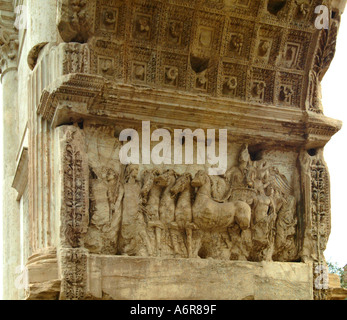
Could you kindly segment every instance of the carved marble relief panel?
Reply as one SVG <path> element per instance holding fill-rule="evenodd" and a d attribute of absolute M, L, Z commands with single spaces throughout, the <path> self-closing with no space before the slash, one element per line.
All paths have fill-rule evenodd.
<path fill-rule="evenodd" d="M 84 238 L 88 231 L 89 227 L 89 173 L 88 157 L 86 151 L 85 136 L 83 131 L 76 126 L 63 126 L 58 128 L 57 133 L 61 155 L 59 169 L 61 173 L 60 187 L 61 195 L 59 222 L 60 230 L 60 234 L 58 246 L 59 250 L 58 253 L 61 264 L 61 284 L 60 299 L 75 300 L 79 300 L 84 298 L 87 278 L 87 258 L 88 252 L 85 248 Z"/>
<path fill-rule="evenodd" d="M 305 262 L 313 262 L 314 286 L 314 298 L 319 300 L 326 299 L 327 290 L 317 288 L 316 284 L 321 274 L 320 270 L 326 265 L 324 254 L 331 230 L 331 214 L 330 191 L 330 179 L 328 169 L 323 156 L 323 149 L 311 149 L 313 150 L 303 151 L 300 156 L 300 160 L 301 170 L 308 173 L 301 177 L 302 181 L 302 190 L 306 214 L 304 218 L 305 232 L 302 238 L 303 242 L 302 259 Z"/>
<path fill-rule="evenodd" d="M 76 73 L 88 73 L 90 69 L 90 53 L 88 45 L 82 45 L 75 43 L 69 43 L 61 45 L 61 51 L 63 52 L 58 53 L 62 59 L 62 72 L 63 74 Z"/>
<path fill-rule="evenodd" d="M 62 268 L 61 273 L 62 278 L 60 296 L 60 300 L 82 300 L 86 298 L 87 274 L 87 263 L 88 251 L 85 249 L 63 249 L 60 253 L 61 264 Z"/>
<path fill-rule="evenodd" d="M 115 254 L 117 251 L 117 233 L 119 232 L 121 217 L 121 205 L 123 197 L 123 187 L 120 182 L 120 164 L 118 158 L 120 143 L 114 136 L 115 131 L 113 126 L 91 124 L 85 123 L 84 128 L 88 153 L 89 169 L 89 181 L 90 185 L 89 192 L 89 200 L 90 208 L 89 212 L 90 222 L 88 231 L 85 238 L 86 246 L 91 253 L 96 252 L 106 254 Z"/>
<path fill-rule="evenodd" d="M 119 8 L 112 7 L 108 6 L 103 6 L 101 7 L 100 8 L 100 12 L 98 12 L 98 15 L 100 19 L 99 26 L 101 31 L 102 30 L 108 32 L 117 33 L 118 29 L 117 30 L 119 18 Z"/>
<path fill-rule="evenodd" d="M 323 259 L 322 254 L 325 250 L 330 232 L 331 225 L 330 224 L 330 188 L 329 175 L 327 171 L 326 165 L 322 159 L 314 159 L 311 164 L 311 194 L 312 196 L 311 201 L 312 229 L 312 234 L 313 238 L 317 240 L 317 252 L 322 256 L 318 256 L 319 260 Z"/>
<path fill-rule="evenodd" d="M 85 147 L 79 146 L 81 150 L 85 149 L 89 157 L 79 159 L 82 155 L 70 147 L 66 149 L 70 171 L 66 171 L 67 178 L 72 174 L 78 178 L 77 168 L 88 158 L 89 178 L 84 185 L 89 187 L 78 196 L 79 202 L 87 197 L 89 216 L 84 218 L 89 221 L 87 229 L 79 230 L 65 233 L 68 239 L 78 239 L 70 245 L 77 250 L 87 249 L 89 253 L 115 255 L 172 257 L 181 258 L 208 258 L 228 260 L 271 261 L 294 261 L 300 257 L 298 234 L 298 220 L 302 218 L 296 206 L 301 197 L 293 190 L 298 187 L 296 163 L 297 154 L 293 151 L 279 151 L 267 149 L 261 149 L 235 143 L 229 143 L 228 170 L 221 176 L 209 176 L 207 170 L 209 166 L 199 165 L 182 166 L 176 165 L 121 165 L 118 158 L 119 151 L 123 144 L 116 138 L 121 129 L 108 125 L 86 122 L 82 125 Z M 64 291 L 69 297 L 80 296 L 77 283 L 67 273 L 64 277 Z M 82 268 L 84 264 L 77 259 L 78 252 L 70 252 L 67 264 L 75 263 L 77 268 Z M 67 196 L 72 197 L 84 184 L 73 185 Z M 84 215 L 77 214 L 70 224 L 65 225 L 73 227 Z M 82 213 L 84 209 L 73 202 L 71 206 Z M 73 126 L 70 133 L 76 132 L 80 136 L 79 129 Z M 73 276 L 79 276 L 80 272 L 72 271 Z"/>
<path fill-rule="evenodd" d="M 190 80 L 189 85 L 192 91 L 196 93 L 208 93 L 212 95 L 216 95 L 217 87 L 217 78 L 216 76 L 218 72 L 219 66 L 218 62 L 214 61 L 208 60 L 209 66 L 205 69 L 203 62 L 198 58 L 197 60 L 195 57 L 190 57 Z M 203 70 L 199 72 L 197 66 L 201 66 Z"/>
<path fill-rule="evenodd" d="M 126 38 L 127 30 L 127 25 L 126 21 L 128 17 L 128 11 L 126 1 L 119 1 L 113 0 L 109 1 L 105 0 L 97 0 L 97 6 L 95 18 L 95 37 L 94 42 L 97 46 L 97 40 L 101 39 L 106 42 L 115 43 L 121 46 L 123 42 Z"/>
<path fill-rule="evenodd" d="M 301 48 L 300 44 L 299 44 L 292 42 L 287 42 L 285 46 L 284 53 L 284 57 L 282 62 L 282 66 L 285 68 L 290 69 L 295 69 L 297 65 L 298 61 L 299 53 Z"/>

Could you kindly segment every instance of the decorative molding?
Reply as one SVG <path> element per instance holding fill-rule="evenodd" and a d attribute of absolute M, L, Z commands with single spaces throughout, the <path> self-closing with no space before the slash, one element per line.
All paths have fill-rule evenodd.
<path fill-rule="evenodd" d="M 82 300 L 86 297 L 87 275 L 87 268 L 88 250 L 82 249 L 61 249 L 60 252 L 61 274 L 61 285 L 60 300 Z"/>
<path fill-rule="evenodd" d="M 304 215 L 301 223 L 302 227 L 302 235 L 303 233 L 301 259 L 306 263 L 310 262 L 313 266 L 313 274 L 316 274 L 313 280 L 314 298 L 318 300 L 326 300 L 327 290 L 318 290 L 315 285 L 316 277 L 320 276 L 319 270 L 326 265 L 324 254 L 330 233 L 331 229 L 331 214 L 330 191 L 330 179 L 328 170 L 323 155 L 323 149 L 314 149 L 307 151 L 302 151 L 300 158 L 302 177 L 302 184 Z"/>
<path fill-rule="evenodd" d="M 323 106 L 322 106 L 320 89 L 321 85 L 320 84 L 334 57 L 336 49 L 336 43 L 338 31 L 340 23 L 340 17 L 338 13 L 336 19 L 331 19 L 329 29 L 322 29 L 319 34 L 318 38 L 318 42 L 316 51 L 314 55 L 312 68 L 310 72 L 309 83 L 309 87 L 308 98 L 310 99 L 308 105 L 308 110 L 317 113 L 323 113 Z"/>
<path fill-rule="evenodd" d="M 64 136 L 61 142 L 62 158 L 62 198 L 60 215 L 61 224 L 60 231 L 60 248 L 59 252 L 60 258 L 61 278 L 62 276 L 60 299 L 73 300 L 79 300 L 83 299 L 85 295 L 87 259 L 88 251 L 83 248 L 84 242 L 83 238 L 87 231 L 89 222 L 89 171 L 87 155 L 85 149 L 84 136 L 82 132 L 78 127 L 72 126 L 67 126 L 62 128 Z"/>
<path fill-rule="evenodd" d="M 76 42 L 83 43 L 87 42 L 93 33 L 94 25 L 94 20 L 96 4 L 96 0 L 58 0 L 58 29 L 62 38 L 66 42 Z"/>
<path fill-rule="evenodd" d="M 87 156 L 85 150 L 83 133 L 76 127 L 70 126 L 66 128 L 62 145 L 62 171 L 62 191 L 63 199 L 61 211 L 61 243 L 63 247 L 78 248 L 83 246 L 83 235 L 86 233 L 89 221 L 89 201 L 88 194 L 89 186 L 88 182 L 89 172 Z"/>
<path fill-rule="evenodd" d="M 71 120 L 78 121 L 82 118 L 93 116 L 101 120 L 122 121 L 133 122 L 136 116 L 137 121 L 146 120 L 155 115 L 155 121 L 162 124 L 175 121 L 179 126 L 208 128 L 212 125 L 229 129 L 234 139 L 252 139 L 263 142 L 268 141 L 269 135 L 273 139 L 287 145 L 300 145 L 309 148 L 323 147 L 341 127 L 341 122 L 321 115 L 311 114 L 284 106 L 280 108 L 269 105 L 265 106 L 256 102 L 250 103 L 239 101 L 230 102 L 223 99 L 195 95 L 193 100 L 191 94 L 182 92 L 178 95 L 170 90 L 165 89 L 149 90 L 136 88 L 131 85 L 123 85 L 110 82 L 102 77 L 84 74 L 76 74 L 62 77 L 59 87 L 49 86 L 43 91 L 41 101 L 37 108 L 38 113 L 51 122 L 53 127 L 58 126 Z M 259 122 L 264 124 L 261 133 L 259 129 Z M 135 103 L 133 97 L 136 92 L 137 98 Z M 194 119 L 190 116 L 194 112 Z M 141 114 L 137 111 L 141 110 Z"/>
<path fill-rule="evenodd" d="M 2 0 L 0 10 L 0 72 L 3 77 L 6 72 L 13 69 L 17 69 L 18 52 L 19 48 L 18 31 L 14 26 L 16 17 L 14 11 L 14 5 L 13 1 L 7 0 Z"/>
<path fill-rule="evenodd" d="M 16 29 L 12 26 L 5 25 L 1 21 L 0 26 L 0 73 L 4 74 L 7 70 L 17 68 L 18 48 L 19 48 L 18 33 Z"/>

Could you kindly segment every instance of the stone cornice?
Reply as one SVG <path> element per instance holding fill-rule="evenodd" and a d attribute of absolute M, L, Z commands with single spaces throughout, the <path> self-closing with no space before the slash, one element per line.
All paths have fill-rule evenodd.
<path fill-rule="evenodd" d="M 79 121 L 92 118 L 96 121 L 117 123 L 121 120 L 123 124 L 133 127 L 139 126 L 141 121 L 152 121 L 161 126 L 170 126 L 171 123 L 175 123 L 175 128 L 209 128 L 218 129 L 227 128 L 232 140 L 249 141 L 268 144 L 279 143 L 283 145 L 310 148 L 323 147 L 341 127 L 341 122 L 313 112 L 308 112 L 291 108 L 278 108 L 277 106 L 245 103 L 218 98 L 191 94 L 184 92 L 173 92 L 169 90 L 159 89 L 142 88 L 131 85 L 119 84 L 108 81 L 102 77 L 94 75 L 74 74 L 61 77 L 43 91 L 37 111 L 45 119 L 51 122 L 53 127 L 74 121 Z"/>

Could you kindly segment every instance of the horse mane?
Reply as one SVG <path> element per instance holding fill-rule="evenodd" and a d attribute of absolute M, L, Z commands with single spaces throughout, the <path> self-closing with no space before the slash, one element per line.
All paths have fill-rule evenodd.
<path fill-rule="evenodd" d="M 207 175 L 210 180 L 211 186 L 211 199 L 219 203 L 223 203 L 227 202 L 231 195 L 232 189 L 232 187 L 230 186 L 227 191 L 226 196 L 225 195 L 223 199 L 218 199 L 213 196 L 213 190 L 216 190 L 216 183 Z M 221 176 L 220 177 L 225 180 L 225 177 Z M 227 183 L 226 183 L 227 185 L 229 184 Z"/>
<path fill-rule="evenodd" d="M 168 169 L 165 173 L 164 171 L 164 175 L 166 173 L 172 173 L 170 174 L 174 175 L 175 179 L 179 178 L 181 176 L 179 174 L 172 169 Z"/>
<path fill-rule="evenodd" d="M 201 170 L 205 176 L 208 180 L 210 184 L 211 188 L 210 196 L 212 200 L 214 200 L 216 202 L 221 203 L 225 203 L 228 199 L 230 195 L 229 194 L 228 198 L 221 200 L 217 199 L 212 195 L 212 191 L 215 187 L 214 188 L 214 183 L 213 181 L 207 173 L 206 171 Z"/>

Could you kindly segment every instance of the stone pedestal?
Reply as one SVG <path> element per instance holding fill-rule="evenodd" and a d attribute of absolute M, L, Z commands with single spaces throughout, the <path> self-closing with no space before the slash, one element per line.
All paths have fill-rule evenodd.
<path fill-rule="evenodd" d="M 328 299 L 331 300 L 346 300 L 347 298 L 347 289 L 341 287 L 340 278 L 341 277 L 337 274 L 329 274 L 329 280 Z"/>
<path fill-rule="evenodd" d="M 303 263 L 259 262 L 235 261 L 224 261 L 197 259 L 172 259 L 95 255 L 85 255 L 83 266 L 78 269 L 79 278 L 83 278 L 84 290 L 84 298 L 95 300 L 232 300 L 309 300 L 313 299 L 313 283 L 312 265 Z M 30 283 L 30 294 L 29 299 L 56 299 L 59 294 L 60 283 L 59 279 L 58 264 L 54 252 L 48 254 L 41 253 L 30 259 L 28 266 L 28 275 Z M 79 287 L 80 283 L 75 283 L 76 287 L 65 287 L 68 296 Z"/>
<path fill-rule="evenodd" d="M 309 300 L 313 298 L 312 285 L 313 278 L 310 265 L 301 263 L 255 262 L 230 261 L 170 259 L 124 257 L 112 257 L 91 255 L 88 260 L 88 269 L 87 296 L 99 299 L 134 300 L 283 300 Z"/>

